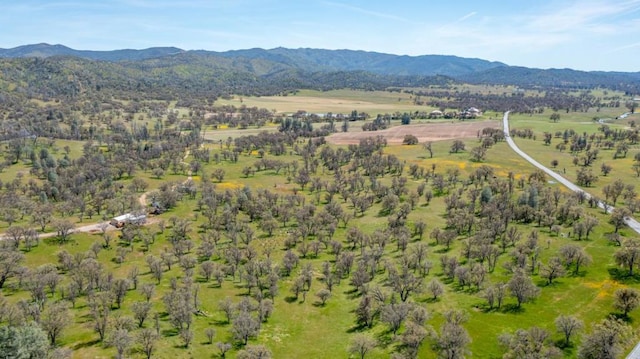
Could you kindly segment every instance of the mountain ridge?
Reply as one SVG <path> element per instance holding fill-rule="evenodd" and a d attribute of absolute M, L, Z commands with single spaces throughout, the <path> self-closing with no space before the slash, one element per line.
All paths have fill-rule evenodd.
<path fill-rule="evenodd" d="M 38 43 L 18 46 L 13 48 L 0 48 L 0 58 L 42 57 L 43 58 L 55 56 L 74 56 L 87 59 L 106 61 L 141 60 L 149 58 L 165 56 L 186 51 L 175 47 L 153 47 L 145 49 L 127 49 L 107 50 L 103 51 L 97 50 L 78 50 L 59 44 Z"/>
<path fill-rule="evenodd" d="M 222 52 L 203 50 L 185 50 L 174 47 L 154 47 L 143 49 L 124 49 L 105 51 L 83 50 L 76 50 L 60 44 L 51 45 L 46 43 L 17 46 L 9 49 L 0 48 L 0 58 L 12 58 L 35 57 L 45 58 L 56 56 L 73 56 L 92 60 L 118 62 L 140 61 L 182 54 L 194 54 L 220 57 L 229 59 L 238 58 L 265 60 L 305 71 L 365 71 L 383 75 L 406 76 L 432 76 L 437 75 L 456 76 L 500 66 L 507 66 L 506 64 L 474 58 L 465 58 L 452 55 L 421 55 L 417 56 L 399 55 L 359 50 L 350 50 L 346 49 L 336 50 L 305 48 L 292 49 L 281 47 L 270 49 L 259 48 L 232 50 Z"/>
<path fill-rule="evenodd" d="M 589 72 L 570 69 L 541 69 L 507 65 L 501 62 L 447 55 L 422 55 L 418 56 L 398 55 L 360 50 L 335 50 L 304 48 L 292 49 L 281 47 L 270 49 L 254 48 L 220 52 L 203 50 L 185 50 L 174 47 L 154 47 L 140 50 L 128 49 L 106 51 L 76 50 L 60 44 L 53 45 L 41 43 L 0 50 L 1 60 L 74 58 L 114 65 L 109 67 L 115 77 L 132 78 L 131 71 L 137 71 L 135 76 L 141 84 L 156 82 L 168 82 L 171 77 L 179 82 L 198 83 L 209 86 L 205 79 L 221 86 L 230 84 L 231 88 L 236 88 L 238 81 L 268 87 L 276 83 L 286 89 L 309 86 L 310 79 L 319 88 L 333 88 L 343 86 L 371 89 L 393 86 L 407 87 L 446 82 L 450 80 L 475 84 L 510 85 L 532 88 L 546 87 L 561 88 L 585 88 L 602 87 L 640 94 L 640 73 L 593 71 Z M 87 69 L 92 68 L 86 62 L 81 66 Z"/>

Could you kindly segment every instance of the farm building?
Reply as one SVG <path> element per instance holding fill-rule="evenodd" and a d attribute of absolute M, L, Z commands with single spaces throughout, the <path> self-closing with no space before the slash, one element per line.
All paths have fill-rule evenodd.
<path fill-rule="evenodd" d="M 434 119 L 443 117 L 444 115 L 444 113 L 442 111 L 438 110 L 434 110 L 430 112 L 428 116 L 430 119 Z"/>
<path fill-rule="evenodd" d="M 128 224 L 144 224 L 146 221 L 146 215 L 142 214 L 136 214 L 128 213 L 123 215 L 115 217 L 111 219 L 110 224 L 117 228 L 121 228 Z"/>

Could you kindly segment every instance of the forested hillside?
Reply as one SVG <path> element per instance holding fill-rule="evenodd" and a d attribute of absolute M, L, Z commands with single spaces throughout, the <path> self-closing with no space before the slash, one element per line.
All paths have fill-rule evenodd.
<path fill-rule="evenodd" d="M 222 93 L 231 89 L 238 93 L 258 93 L 255 88 L 262 88 L 261 93 L 274 93 L 277 89 L 306 88 L 326 89 L 350 87 L 362 89 L 381 88 L 385 86 L 416 86 L 432 84 L 431 76 L 443 76 L 466 83 L 491 84 L 509 84 L 527 88 L 547 88 L 551 87 L 568 89 L 604 87 L 634 93 L 639 91 L 640 73 L 596 72 L 587 72 L 568 69 L 531 69 L 478 59 L 439 55 L 405 56 L 372 52 L 347 50 L 299 49 L 276 48 L 267 50 L 261 48 L 218 52 L 200 50 L 186 51 L 172 47 L 137 50 L 94 51 L 76 50 L 60 45 L 37 44 L 21 46 L 13 49 L 0 49 L 0 57 L 15 58 L 69 56 L 105 62 L 118 62 L 125 68 L 152 70 L 151 83 L 165 82 L 152 77 L 166 74 L 160 68 L 171 69 L 170 73 L 179 79 L 192 81 L 203 78 L 214 85 L 204 86 L 205 89 L 215 86 Z M 339 75 L 327 81 L 317 78 L 327 74 Z M 349 80 L 339 81 L 345 75 Z"/>

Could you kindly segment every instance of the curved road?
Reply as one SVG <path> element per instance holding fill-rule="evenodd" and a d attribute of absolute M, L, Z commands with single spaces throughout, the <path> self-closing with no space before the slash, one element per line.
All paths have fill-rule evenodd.
<path fill-rule="evenodd" d="M 508 117 L 509 113 L 508 111 L 504 113 L 503 122 L 503 129 L 506 140 L 510 147 L 518 154 L 533 165 L 541 170 L 568 188 L 575 192 L 583 192 L 588 198 L 592 197 L 590 194 L 584 191 L 579 187 L 557 173 L 539 163 L 520 149 L 518 147 L 510 136 Z M 640 234 L 640 223 L 635 219 L 628 217 L 625 221 L 626 223 L 631 229 Z M 640 344 L 639 342 L 627 356 L 626 359 L 640 359 Z M 598 205 L 600 208 L 604 208 L 603 204 L 599 201 Z M 613 207 L 608 207 L 608 209 L 613 210 Z"/>
<path fill-rule="evenodd" d="M 533 165 L 547 174 L 574 192 L 583 192 L 587 198 L 591 198 L 592 196 L 576 185 L 559 174 L 543 165 L 521 150 L 514 142 L 510 135 L 508 117 L 510 112 L 508 111 L 504 113 L 503 120 L 503 129 L 506 140 L 508 144 L 515 152 Z M 637 233 L 640 234 L 640 222 L 629 216 L 625 221 L 628 226 Z M 598 206 L 604 209 L 603 203 L 599 201 Z M 607 208 L 609 212 L 614 209 L 613 207 L 609 206 Z"/>

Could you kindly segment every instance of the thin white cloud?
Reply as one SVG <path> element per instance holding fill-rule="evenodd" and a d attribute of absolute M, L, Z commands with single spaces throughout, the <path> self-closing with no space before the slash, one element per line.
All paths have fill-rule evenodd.
<path fill-rule="evenodd" d="M 476 15 L 478 13 L 474 11 L 475 12 L 471 12 L 461 17 L 455 21 L 453 22 L 456 23 L 460 23 Z"/>
<path fill-rule="evenodd" d="M 640 48 L 640 42 L 636 42 L 627 45 L 618 47 L 611 50 L 609 53 L 618 52 L 634 48 Z"/>
<path fill-rule="evenodd" d="M 477 14 L 478 13 L 474 11 L 474 12 L 469 13 L 453 21 L 445 23 L 444 25 L 436 29 L 435 30 L 436 33 L 447 34 L 452 34 L 457 32 L 456 29 L 459 29 L 458 24 L 462 23 L 466 20 L 470 18 L 471 18 Z"/>
<path fill-rule="evenodd" d="M 628 20 L 620 19 L 640 9 L 640 0 L 616 2 L 596 0 L 588 1 L 573 1 L 569 3 L 552 1 L 547 8 L 534 7 L 528 11 L 510 16 L 498 17 L 490 14 L 478 17 L 476 12 L 472 12 L 434 29 L 423 28 L 422 32 L 433 34 L 421 42 L 425 44 L 433 44 L 457 53 L 478 54 L 502 53 L 506 51 L 532 54 L 545 51 L 562 50 L 561 46 L 582 46 L 591 37 L 605 38 L 633 32 Z M 602 47 L 610 42 L 601 41 L 593 44 L 592 48 Z"/>
<path fill-rule="evenodd" d="M 405 18 L 391 14 L 374 11 L 342 3 L 333 2 L 329 1 L 323 1 L 322 3 L 330 6 L 337 7 L 345 9 L 362 14 L 384 19 L 388 19 L 393 20 L 404 22 L 409 22 L 409 20 Z"/>
<path fill-rule="evenodd" d="M 562 8 L 551 8 L 547 12 L 529 17 L 528 22 L 530 28 L 549 33 L 550 32 L 574 31 L 580 29 L 589 31 L 603 28 L 597 25 L 604 23 L 610 25 L 615 23 L 615 19 L 621 16 L 640 10 L 640 0 L 633 0 L 622 2 L 600 1 L 584 1 L 576 2 Z"/>
<path fill-rule="evenodd" d="M 231 6 L 236 7 L 242 5 L 243 1 L 237 0 L 218 0 L 214 1 L 200 0 L 186 0 L 182 1 L 178 0 L 115 0 L 116 3 L 129 8 L 161 9 L 169 9 L 173 8 L 180 9 L 188 8 L 195 9 L 213 9 L 226 8 Z"/>
<path fill-rule="evenodd" d="M 47 11 L 55 9 L 67 8 L 72 9 L 89 9 L 93 10 L 104 9 L 109 5 L 102 3 L 72 1 L 53 1 L 51 2 L 37 2 L 33 3 L 25 2 L 17 2 L 5 5 L 3 3 L 3 12 L 7 13 L 22 12 L 30 13 L 42 11 Z"/>

